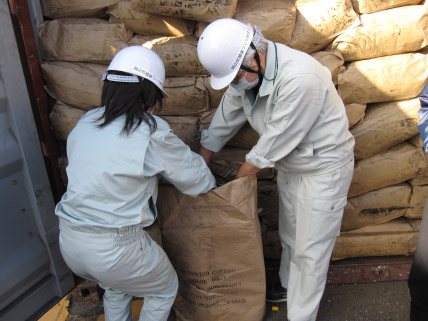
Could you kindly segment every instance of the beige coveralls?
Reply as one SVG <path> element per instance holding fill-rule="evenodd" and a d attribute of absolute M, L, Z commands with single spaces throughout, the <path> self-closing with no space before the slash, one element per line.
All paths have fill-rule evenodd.
<path fill-rule="evenodd" d="M 348 129 L 348 122 L 344 106 L 332 82 L 330 71 L 310 56 L 281 44 L 269 42 L 266 60 L 265 77 L 260 88 L 258 96 L 252 99 L 250 92 L 240 91 L 231 85 L 225 93 L 218 109 L 208 130 L 203 131 L 201 141 L 202 147 L 217 153 L 237 132 L 247 121 L 260 136 L 257 143 L 246 156 L 246 161 L 259 168 L 276 168 L 278 172 L 278 190 L 280 198 L 279 229 L 281 242 L 283 249 L 280 270 L 281 284 L 288 289 L 288 318 L 292 321 L 306 321 L 315 320 L 325 285 L 328 266 L 335 240 L 340 231 L 341 222 L 353 171 L 354 162 L 353 157 L 354 139 Z"/>

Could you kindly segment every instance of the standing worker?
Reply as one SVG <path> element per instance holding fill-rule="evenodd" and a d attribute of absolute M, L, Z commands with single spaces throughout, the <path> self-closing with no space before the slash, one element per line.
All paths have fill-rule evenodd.
<path fill-rule="evenodd" d="M 282 247 L 281 265 L 279 273 L 280 283 L 267 290 L 267 300 L 273 302 L 287 301 L 288 319 L 292 321 L 315 321 L 325 285 L 328 268 L 335 241 L 340 232 L 341 222 L 354 167 L 353 149 L 355 140 L 348 130 L 348 122 L 344 106 L 331 79 L 331 73 L 309 55 L 292 49 L 284 45 L 266 40 L 257 26 L 248 25 L 233 19 L 219 19 L 208 25 L 201 35 L 197 47 L 199 60 L 211 75 L 210 82 L 214 89 L 221 89 L 230 84 L 223 97 L 208 130 L 202 132 L 200 153 L 208 164 L 213 153 L 221 150 L 228 140 L 232 138 L 247 121 L 260 136 L 257 143 L 246 156 L 246 160 L 238 171 L 237 178 L 256 173 L 263 168 L 275 168 L 279 171 L 277 179 L 279 198 L 279 230 Z"/>
<path fill-rule="evenodd" d="M 428 320 L 428 200 L 425 206 L 420 229 L 417 247 L 408 280 L 408 284 L 411 296 L 410 321 L 424 321 Z M 428 81 L 419 96 L 421 107 L 419 111 L 420 120 L 418 124 L 418 128 L 424 145 L 425 152 L 428 153 Z"/>
<path fill-rule="evenodd" d="M 67 154 L 69 163 L 67 168 L 68 182 L 67 191 L 55 208 L 60 222 L 60 248 L 66 263 L 75 274 L 98 283 L 104 290 L 104 309 L 106 321 L 131 321 L 131 301 L 133 296 L 145 298 L 139 321 L 166 321 L 177 293 L 178 283 L 177 275 L 165 253 L 143 229 L 155 221 L 157 214 L 155 206 L 157 193 L 158 178 L 163 177 L 183 193 L 193 196 L 206 192 L 215 187 L 215 180 L 201 156 L 191 151 L 171 130 L 168 124 L 160 118 L 151 114 L 154 108 L 161 108 L 163 98 L 168 96 L 163 89 L 165 74 L 164 64 L 158 55 L 149 49 L 131 45 L 116 54 L 103 77 L 102 105 L 86 113 L 79 121 L 67 138 Z"/>

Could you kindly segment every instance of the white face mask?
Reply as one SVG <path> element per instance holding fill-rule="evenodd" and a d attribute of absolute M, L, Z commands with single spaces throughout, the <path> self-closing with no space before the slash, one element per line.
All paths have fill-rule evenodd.
<path fill-rule="evenodd" d="M 256 80 L 255 80 L 251 82 L 249 81 L 244 77 L 240 79 L 239 80 L 236 84 L 231 83 L 231 87 L 232 85 L 235 89 L 242 90 L 249 90 L 257 86 L 259 81 L 258 77 Z"/>

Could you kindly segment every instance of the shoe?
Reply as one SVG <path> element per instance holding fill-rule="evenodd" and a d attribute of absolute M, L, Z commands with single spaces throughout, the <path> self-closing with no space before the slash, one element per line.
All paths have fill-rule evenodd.
<path fill-rule="evenodd" d="M 282 286 L 280 282 L 278 282 L 268 288 L 267 287 L 266 297 L 266 301 L 275 303 L 278 302 L 286 302 L 287 300 L 287 289 L 283 287 Z"/>

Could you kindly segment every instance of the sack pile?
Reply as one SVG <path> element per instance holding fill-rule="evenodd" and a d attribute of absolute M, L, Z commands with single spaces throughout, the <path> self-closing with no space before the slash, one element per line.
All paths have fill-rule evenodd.
<path fill-rule="evenodd" d="M 92 1 L 40 0 L 46 21 L 40 26 L 39 37 L 43 61 L 42 65 L 47 91 L 56 101 L 50 114 L 51 126 L 59 144 L 64 144 L 69 132 L 85 111 L 100 104 L 102 84 L 101 77 L 110 61 L 119 50 L 130 45 L 143 45 L 159 53 L 165 64 L 167 77 L 164 89 L 169 93 L 163 110 L 157 113 L 169 122 L 174 132 L 195 151 L 199 150 L 200 131 L 208 126 L 224 91 L 215 91 L 209 86 L 208 73 L 199 62 L 196 51 L 198 37 L 209 22 L 226 17 L 233 17 L 244 22 L 258 25 L 267 39 L 282 43 L 311 55 L 331 71 L 333 80 L 345 105 L 351 131 L 356 140 L 355 153 L 355 170 L 342 225 L 342 232 L 337 241 L 333 254 L 333 260 L 355 257 L 397 255 L 408 255 L 414 253 L 418 232 L 418 226 L 428 194 L 428 175 L 427 162 L 417 128 L 419 103 L 417 97 L 428 79 L 428 59 L 426 50 L 428 31 L 428 7 L 419 0 L 325 0 L 269 1 L 269 6 L 258 0 L 204 1 L 189 1 L 104 0 Z M 281 252 L 278 231 L 278 208 L 275 170 L 269 169 L 260 172 L 257 176 L 259 219 L 265 259 L 279 259 Z M 215 174 L 225 182 L 232 180 L 245 155 L 258 140 L 258 135 L 247 124 L 213 159 L 211 166 Z M 66 164 L 65 156 L 61 155 L 62 164 Z"/>

